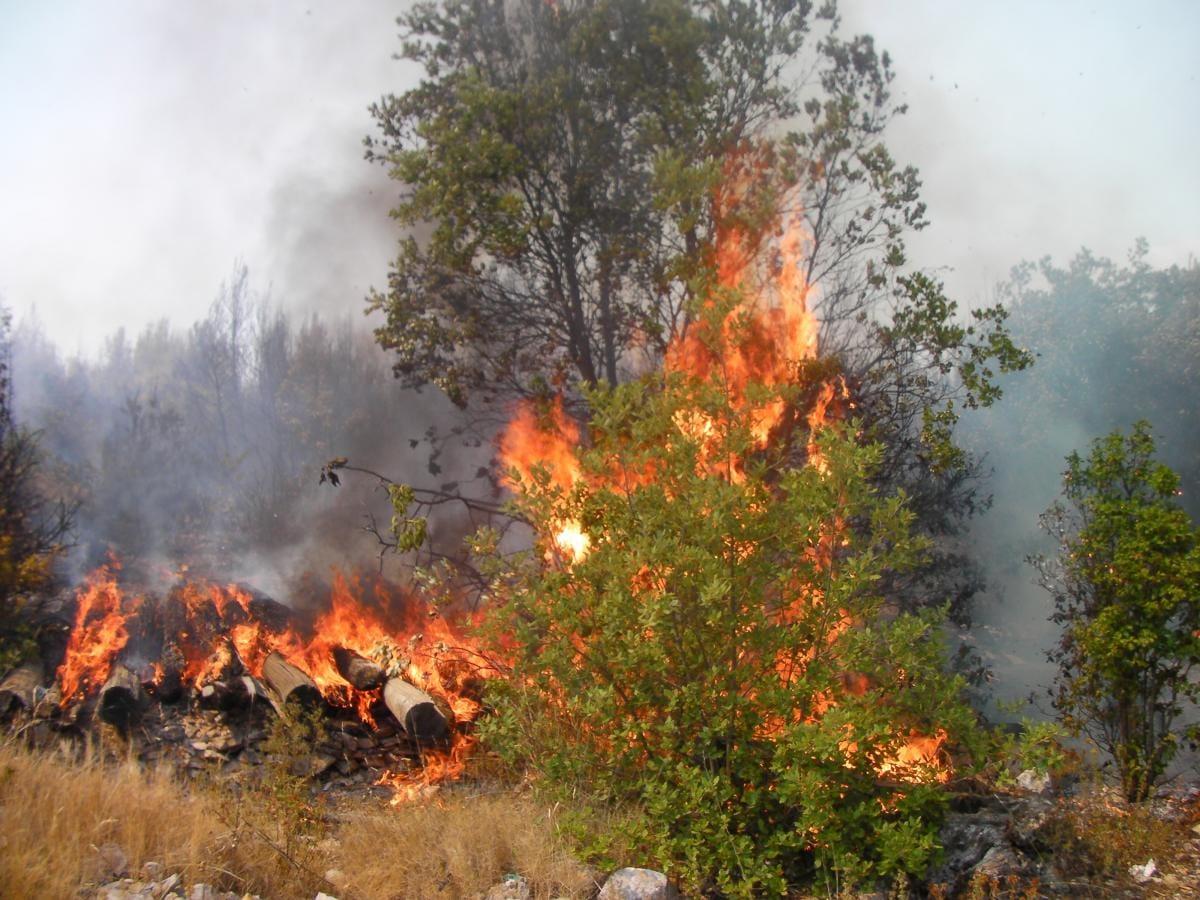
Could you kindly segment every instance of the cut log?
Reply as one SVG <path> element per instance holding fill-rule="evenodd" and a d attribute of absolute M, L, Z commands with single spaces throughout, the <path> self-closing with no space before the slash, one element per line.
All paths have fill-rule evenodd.
<path fill-rule="evenodd" d="M 203 686 L 198 693 L 199 702 L 205 707 L 219 709 L 226 712 L 248 710 L 257 704 L 274 706 L 274 702 L 267 688 L 262 682 L 250 675 L 242 675 L 227 681 L 214 681 Z"/>
<path fill-rule="evenodd" d="M 431 696 L 401 678 L 390 678 L 384 687 L 383 696 L 385 704 L 412 739 L 419 743 L 434 743 L 444 741 L 448 735 L 448 723 Z"/>
<path fill-rule="evenodd" d="M 157 665 L 147 666 L 142 675 L 143 686 L 149 694 L 160 702 L 173 703 L 181 699 L 184 693 L 183 678 L 186 666 L 186 660 L 177 644 L 170 642 L 164 647 Z"/>
<path fill-rule="evenodd" d="M 148 702 L 146 694 L 137 675 L 125 666 L 118 664 L 113 669 L 99 695 L 97 710 L 100 719 L 119 728 L 124 729 L 139 720 Z"/>
<path fill-rule="evenodd" d="M 204 685 L 217 681 L 228 683 L 232 682 L 245 673 L 245 666 L 232 642 L 226 638 L 222 638 L 213 643 L 213 650 L 201 668 L 196 680 L 198 689 L 202 689 Z"/>
<path fill-rule="evenodd" d="M 41 661 L 31 661 L 11 670 L 0 683 L 0 717 L 7 715 L 16 705 L 30 711 L 35 707 L 35 690 L 43 686 L 45 674 Z"/>
<path fill-rule="evenodd" d="M 348 648 L 337 647 L 333 651 L 334 661 L 339 673 L 350 685 L 359 690 L 370 690 L 380 687 L 387 678 L 383 668 L 375 662 Z"/>
<path fill-rule="evenodd" d="M 272 690 L 278 702 L 278 708 L 282 709 L 290 703 L 298 703 L 306 707 L 316 707 L 323 701 L 320 692 L 311 678 L 302 670 L 286 661 L 280 653 L 274 651 L 266 657 L 263 666 L 263 678 Z"/>

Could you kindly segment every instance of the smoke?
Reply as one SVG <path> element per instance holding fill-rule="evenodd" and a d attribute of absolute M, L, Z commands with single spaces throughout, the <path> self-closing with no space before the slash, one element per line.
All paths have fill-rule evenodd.
<path fill-rule="evenodd" d="M 340 488 L 317 483 L 321 466 L 337 455 L 397 481 L 423 485 L 472 480 L 491 457 L 487 441 L 449 441 L 434 462 L 425 433 L 453 422 L 457 411 L 438 393 L 399 390 L 387 360 L 359 319 L 287 314 L 254 288 L 247 268 L 236 266 L 204 317 L 183 330 L 161 320 L 131 337 L 121 328 L 108 336 L 98 358 L 63 356 L 34 317 L 23 319 L 14 332 L 14 385 L 17 420 L 41 432 L 50 492 L 80 500 L 75 546 L 64 574 L 73 582 L 112 553 L 121 558 L 130 576 L 148 584 L 183 566 L 219 581 L 242 580 L 286 600 L 303 576 L 325 576 L 331 568 L 382 568 L 387 576 L 403 581 L 408 571 L 395 555 L 380 556 L 381 544 L 362 530 L 371 515 L 385 534 L 392 511 L 376 479 L 344 473 Z M 436 546 L 449 549 L 468 527 L 448 510 L 431 521 Z"/>
<path fill-rule="evenodd" d="M 1160 459 L 1182 476 L 1184 505 L 1195 520 L 1200 514 L 1200 416 L 1194 401 L 1200 388 L 1200 372 L 1194 364 L 1197 316 L 1200 312 L 1200 268 L 1194 265 L 1156 269 L 1147 264 L 1150 250 L 1140 241 L 1123 265 L 1082 251 L 1064 264 L 1047 259 L 1017 267 L 995 296 L 1010 308 L 1013 338 L 1038 355 L 1033 369 L 1001 379 L 1005 394 L 994 408 L 964 415 L 959 437 L 992 469 L 993 508 L 974 522 L 970 537 L 974 551 L 985 567 L 989 588 L 976 604 L 977 640 L 994 672 L 996 698 L 1012 700 L 1040 693 L 1042 708 L 1049 709 L 1045 691 L 1056 675 L 1046 656 L 1060 632 L 1048 619 L 1053 610 L 1052 597 L 1036 583 L 1029 556 L 1056 554 L 1057 546 L 1040 530 L 1038 518 L 1060 496 L 1068 453 L 1087 454 L 1093 440 L 1146 418 L 1154 428 Z"/>

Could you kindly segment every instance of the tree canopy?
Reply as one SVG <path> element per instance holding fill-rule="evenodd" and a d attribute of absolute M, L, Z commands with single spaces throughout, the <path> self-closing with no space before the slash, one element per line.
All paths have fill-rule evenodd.
<path fill-rule="evenodd" d="M 407 385 L 437 384 L 456 402 L 563 392 L 571 409 L 586 415 L 576 385 L 617 384 L 657 367 L 672 341 L 686 335 L 720 273 L 714 249 L 728 231 L 765 236 L 776 227 L 795 227 L 806 249 L 797 268 L 821 320 L 820 355 L 837 359 L 866 428 L 886 448 L 876 478 L 913 494 L 922 532 L 943 539 L 980 503 L 968 459 L 951 443 L 951 430 L 960 407 L 990 404 L 998 395 L 994 375 L 1026 365 L 1029 359 L 1008 338 L 999 306 L 962 315 L 937 281 L 907 268 L 903 236 L 926 223 L 917 172 L 894 161 L 883 138 L 888 123 L 904 109 L 891 98 L 892 64 L 867 35 L 843 37 L 835 5 L 779 0 L 561 0 L 445 0 L 420 3 L 399 19 L 404 39 L 401 55 L 424 67 L 421 84 L 371 107 L 379 131 L 366 140 L 368 158 L 386 165 L 402 188 L 393 215 L 406 230 L 385 289 L 371 294 L 368 307 L 385 315 L 376 338 L 394 354 L 394 372 Z M 896 590 L 920 601 L 952 595 L 960 612 L 975 584 L 956 549 L 942 547 L 929 565 Z M 743 197 L 735 208 L 723 201 L 733 188 Z"/>

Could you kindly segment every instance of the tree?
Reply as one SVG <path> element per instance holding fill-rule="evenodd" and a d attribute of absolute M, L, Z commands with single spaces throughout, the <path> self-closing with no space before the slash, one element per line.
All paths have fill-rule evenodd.
<path fill-rule="evenodd" d="M 1155 445 L 1149 423 L 1140 420 L 1127 436 L 1118 431 L 1094 442 L 1086 460 L 1073 452 L 1064 478 L 1063 499 L 1043 514 L 1043 527 L 1060 543 L 1057 559 L 1035 558 L 1042 584 L 1055 598 L 1054 622 L 1063 626 L 1062 638 L 1050 658 L 1060 667 L 1052 701 L 1067 725 L 1089 737 L 1115 761 L 1126 797 L 1131 801 L 1144 800 L 1168 767 L 1182 735 L 1197 736 L 1197 723 L 1182 725 L 1184 708 L 1200 699 L 1200 687 L 1193 674 L 1200 661 L 1200 533 L 1178 504 L 1179 478 L 1171 469 L 1154 459 Z"/>
<path fill-rule="evenodd" d="M 753 425 L 758 412 L 779 403 L 808 410 L 819 367 L 783 385 L 733 384 L 718 364 L 702 376 L 676 371 L 590 392 L 590 447 L 573 444 L 573 486 L 540 463 L 509 473 L 518 483 L 517 512 L 535 528 L 537 546 L 500 570 L 488 610 L 493 634 L 512 671 L 489 684 L 494 715 L 485 726 L 485 741 L 559 790 L 586 792 L 640 809 L 634 836 L 656 861 L 678 874 L 690 889 L 734 895 L 779 894 L 824 872 L 845 882 L 924 870 L 934 852 L 941 793 L 936 783 L 937 743 L 948 734 L 962 735 L 971 716 L 958 699 L 961 682 L 944 674 L 937 616 L 896 615 L 879 591 L 883 571 L 911 568 L 924 550 L 902 497 L 882 495 L 868 478 L 881 449 L 855 443 L 852 427 L 838 425 L 814 435 L 798 424 L 788 441 L 762 442 Z M 745 337 L 746 318 L 730 336 L 721 309 L 699 325 L 707 347 Z M 495 540 L 483 535 L 475 550 L 496 553 Z"/>
<path fill-rule="evenodd" d="M 988 405 L 998 396 L 993 375 L 1029 363 L 1006 336 L 1001 308 L 976 310 L 966 326 L 936 281 L 905 270 L 904 232 L 925 225 L 917 172 L 894 162 L 882 140 L 887 124 L 904 109 L 891 102 L 891 63 L 868 36 L 841 37 L 835 3 L 753 0 L 700 3 L 690 0 L 446 0 L 418 4 L 399 20 L 405 35 L 402 55 L 425 68 L 421 85 L 371 107 L 380 133 L 367 139 L 367 158 L 386 164 L 403 189 L 393 216 L 407 228 L 384 291 L 371 294 L 368 307 L 385 315 L 376 337 L 395 357 L 394 371 L 406 385 L 438 384 L 460 406 L 474 399 L 565 391 L 572 411 L 587 418 L 576 385 L 617 384 L 659 365 L 672 342 L 687 334 L 721 273 L 714 249 L 728 231 L 764 236 L 783 221 L 802 230 L 807 251 L 796 273 L 812 286 L 822 324 L 821 355 L 838 358 L 866 426 L 887 449 L 875 476 L 890 487 L 908 486 L 925 512 L 920 529 L 944 539 L 978 503 L 967 459 L 949 439 L 960 406 Z M 972 593 L 953 572 L 962 564 L 948 550 L 894 590 L 906 602 L 935 602 Z M 731 192 L 745 195 L 733 210 L 725 201 Z"/>
<path fill-rule="evenodd" d="M 33 599 L 51 580 L 53 563 L 63 550 L 70 530 L 74 507 L 64 502 L 53 503 L 48 500 L 39 481 L 41 457 L 36 434 L 16 424 L 12 416 L 10 318 L 8 311 L 0 308 L 0 672 L 5 671 L 33 650 L 34 627 L 30 614 Z"/>

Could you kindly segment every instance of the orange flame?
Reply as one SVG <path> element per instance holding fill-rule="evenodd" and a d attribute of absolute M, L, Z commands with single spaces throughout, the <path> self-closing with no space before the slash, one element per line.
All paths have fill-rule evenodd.
<path fill-rule="evenodd" d="M 63 663 L 57 672 L 64 706 L 100 688 L 108 678 L 115 662 L 129 640 L 128 617 L 141 606 L 141 597 L 134 597 L 126 604 L 118 585 L 116 574 L 120 568 L 118 561 L 112 560 L 87 576 L 85 585 L 77 593 L 77 608 Z"/>

